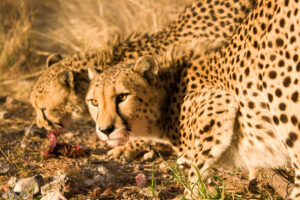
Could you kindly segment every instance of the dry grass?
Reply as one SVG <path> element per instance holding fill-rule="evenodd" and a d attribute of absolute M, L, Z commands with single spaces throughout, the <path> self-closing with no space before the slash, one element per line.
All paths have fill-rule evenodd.
<path fill-rule="evenodd" d="M 0 17 L 1 21 L 0 26 L 0 74 L 1 74 L 0 78 L 3 78 L 4 74 L 12 75 L 14 71 L 18 71 L 22 65 L 25 69 L 26 58 L 29 53 L 28 51 L 29 43 L 28 39 L 29 39 L 28 33 L 31 27 L 30 18 L 31 16 L 28 11 L 24 2 L 16 0 L 10 1 L 0 1 Z"/>
<path fill-rule="evenodd" d="M 45 59 L 52 53 L 56 53 L 71 54 L 75 52 L 81 52 L 93 48 L 99 48 L 118 33 L 124 34 L 128 34 L 133 31 L 140 32 L 155 32 L 177 17 L 178 13 L 192 0 L 178 0 L 174 1 L 168 0 L 161 1 L 157 0 L 126 0 L 122 1 L 116 0 L 89 0 L 83 1 L 77 0 L 67 1 L 61 0 L 45 1 L 33 0 L 23 1 L 13 0 L 7 1 L 0 1 L 0 79 L 16 78 L 22 74 L 37 71 L 45 63 Z"/>

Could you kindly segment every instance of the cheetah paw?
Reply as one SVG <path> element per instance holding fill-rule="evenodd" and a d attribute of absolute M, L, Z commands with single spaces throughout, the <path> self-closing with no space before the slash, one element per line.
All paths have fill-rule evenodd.
<path fill-rule="evenodd" d="M 107 155 L 111 158 L 116 160 L 121 159 L 125 159 L 126 161 L 130 161 L 135 159 L 143 153 L 144 152 L 134 150 L 129 148 L 125 145 L 126 146 L 119 146 L 112 149 L 108 151 Z"/>

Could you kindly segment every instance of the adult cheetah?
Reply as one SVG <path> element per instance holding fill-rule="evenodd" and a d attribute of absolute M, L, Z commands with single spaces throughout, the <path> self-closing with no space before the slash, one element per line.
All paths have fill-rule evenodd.
<path fill-rule="evenodd" d="M 96 123 L 96 131 L 100 138 L 114 145 L 127 142 L 133 136 L 158 139 L 170 142 L 186 159 L 202 173 L 213 164 L 225 162 L 250 169 L 257 168 L 273 168 L 285 165 L 289 160 L 295 170 L 295 184 L 289 199 L 300 199 L 300 57 L 300 0 L 260 0 L 246 19 L 237 30 L 233 37 L 225 46 L 218 50 L 210 52 L 204 52 L 201 48 L 187 51 L 182 55 L 174 54 L 169 58 L 147 56 L 139 58 L 136 62 L 128 64 L 122 64 L 106 69 L 98 74 L 93 68 L 89 68 L 89 75 L 92 81 L 86 99 L 92 116 Z M 195 168 L 191 167 L 188 174 L 192 181 L 196 181 L 197 173 Z"/>
<path fill-rule="evenodd" d="M 89 81 L 87 77 L 87 70 L 88 66 L 92 65 L 99 69 L 108 66 L 123 62 L 131 61 L 143 55 L 151 54 L 155 55 L 166 51 L 168 47 L 179 42 L 184 42 L 189 40 L 196 39 L 201 42 L 201 46 L 205 49 L 217 48 L 223 44 L 234 32 L 241 22 L 252 8 L 253 4 L 252 0 L 232 0 L 216 1 L 207 0 L 205 1 L 198 1 L 186 8 L 184 12 L 179 15 L 178 20 L 175 21 L 161 31 L 153 34 L 147 34 L 140 36 L 133 35 L 124 40 L 118 39 L 105 49 L 92 50 L 83 54 L 77 54 L 71 57 L 64 58 L 58 55 L 49 58 L 47 62 L 50 67 L 41 76 L 36 83 L 33 89 L 30 100 L 36 112 L 36 122 L 39 127 L 44 127 L 49 130 L 55 130 L 62 127 L 66 129 L 73 118 L 84 117 L 88 117 L 88 110 L 84 102 L 85 97 L 88 87 Z"/>

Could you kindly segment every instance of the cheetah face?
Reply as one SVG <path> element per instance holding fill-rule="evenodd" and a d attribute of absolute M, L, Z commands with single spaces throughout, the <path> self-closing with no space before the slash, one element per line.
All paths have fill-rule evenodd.
<path fill-rule="evenodd" d="M 121 64 L 107 69 L 100 73 L 97 73 L 93 68 L 89 68 L 89 75 L 92 81 L 86 97 L 86 102 L 93 119 L 96 121 L 96 132 L 100 140 L 104 141 L 111 146 L 117 146 L 125 143 L 132 138 L 141 136 L 152 137 L 155 127 L 154 123 L 160 115 L 160 102 L 162 94 L 160 92 L 155 86 L 156 75 L 158 71 L 158 68 L 154 60 L 151 59 L 150 56 L 145 56 L 138 60 L 136 64 Z"/>
<path fill-rule="evenodd" d="M 80 97 L 74 86 L 74 76 L 73 72 L 66 70 L 61 70 L 54 76 L 49 77 L 50 75 L 46 73 L 40 77 L 34 88 L 32 92 L 30 101 L 36 112 L 36 122 L 38 127 L 40 128 L 44 127 L 48 130 L 67 128 L 70 126 L 72 119 L 88 115 L 88 111 L 84 103 L 84 97 Z"/>

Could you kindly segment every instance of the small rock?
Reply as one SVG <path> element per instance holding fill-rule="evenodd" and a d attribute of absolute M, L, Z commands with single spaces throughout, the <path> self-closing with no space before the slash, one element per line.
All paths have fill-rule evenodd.
<path fill-rule="evenodd" d="M 145 161 L 153 161 L 155 158 L 155 153 L 152 149 L 150 152 L 145 153 L 143 157 Z"/>
<path fill-rule="evenodd" d="M 0 120 L 9 119 L 11 116 L 9 112 L 5 110 L 1 111 L 0 112 Z"/>
<path fill-rule="evenodd" d="M 97 168 L 97 171 L 102 175 L 106 176 L 110 176 L 110 172 L 105 166 L 101 165 L 100 164 Z"/>
<path fill-rule="evenodd" d="M 63 194 L 67 193 L 68 194 L 77 193 L 79 189 L 79 187 L 78 183 L 73 180 L 69 175 L 62 175 L 64 174 L 54 177 L 54 180 L 47 184 L 42 187 L 41 188 L 41 194 L 44 195 L 51 192 L 58 191 L 62 192 Z"/>
<path fill-rule="evenodd" d="M 9 172 L 10 171 L 10 167 L 5 163 L 1 161 L 0 162 L 0 174 L 5 174 Z"/>
<path fill-rule="evenodd" d="M 51 192 L 47 194 L 42 198 L 40 199 L 43 200 L 67 200 L 62 194 L 62 193 L 58 191 L 55 191 Z"/>
<path fill-rule="evenodd" d="M 147 197 L 153 197 L 153 195 L 152 191 L 148 188 L 141 188 L 143 189 L 139 190 L 139 194 Z"/>
<path fill-rule="evenodd" d="M 43 181 L 43 179 L 41 175 L 37 175 L 32 177 L 22 179 L 17 182 L 14 187 L 13 191 L 16 193 L 21 195 L 23 199 L 24 198 L 27 198 L 40 192 L 40 186 L 42 185 Z M 31 192 L 31 194 L 27 193 L 30 192 Z"/>
<path fill-rule="evenodd" d="M 207 182 L 209 185 L 213 185 L 214 180 L 212 179 L 214 178 L 209 177 L 208 179 L 207 177 Z"/>
<path fill-rule="evenodd" d="M 16 177 L 11 177 L 7 184 L 10 188 L 13 188 L 16 184 L 18 180 Z"/>
<path fill-rule="evenodd" d="M 146 187 L 147 183 L 146 175 L 142 173 L 138 174 L 135 178 L 135 179 L 137 186 L 142 187 Z"/>

